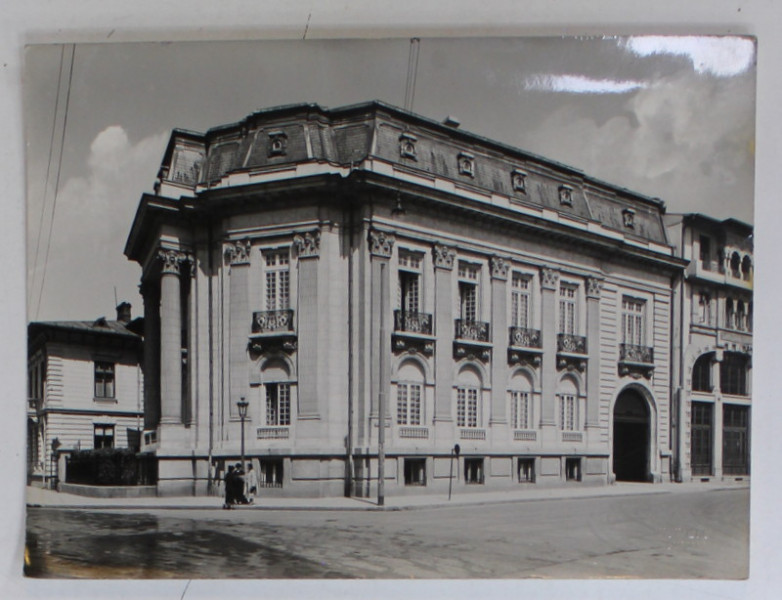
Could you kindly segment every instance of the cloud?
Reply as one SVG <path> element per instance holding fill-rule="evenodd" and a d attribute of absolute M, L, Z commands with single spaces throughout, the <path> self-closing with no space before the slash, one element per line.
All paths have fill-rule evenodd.
<path fill-rule="evenodd" d="M 603 122 L 587 116 L 575 101 L 568 103 L 548 116 L 523 142 L 525 148 L 578 167 L 588 174 L 651 196 L 663 197 L 672 212 L 697 211 L 720 217 L 734 216 L 750 222 L 752 218 L 754 115 L 754 95 L 746 93 L 746 81 L 698 77 L 686 72 L 654 81 L 628 98 L 614 116 Z"/>
<path fill-rule="evenodd" d="M 609 79 L 595 79 L 580 75 L 535 75 L 528 77 L 524 80 L 524 88 L 528 90 L 560 92 L 583 94 L 615 94 L 631 92 L 646 86 L 645 82 L 626 80 L 622 81 Z"/>
<path fill-rule="evenodd" d="M 744 73 L 754 65 L 755 57 L 755 44 L 753 40 L 745 37 L 723 36 L 706 37 L 640 36 L 621 41 L 619 42 L 636 55 L 644 57 L 665 54 L 687 57 L 692 63 L 695 70 L 699 73 L 709 74 L 720 77 L 728 77 Z"/>
<path fill-rule="evenodd" d="M 87 176 L 67 179 L 58 195 L 44 289 L 39 319 L 89 319 L 104 315 L 111 317 L 114 300 L 114 285 L 118 286 L 119 301 L 136 296 L 135 287 L 122 282 L 139 280 L 138 266 L 128 261 L 122 253 L 141 194 L 146 190 L 151 190 L 168 137 L 167 133 L 156 134 L 132 144 L 122 126 L 112 125 L 99 132 L 92 142 L 87 160 Z M 34 301 L 27 303 L 35 309 L 42 274 L 44 253 L 41 251 L 37 267 L 31 264 L 28 276 L 28 286 L 35 280 Z"/>

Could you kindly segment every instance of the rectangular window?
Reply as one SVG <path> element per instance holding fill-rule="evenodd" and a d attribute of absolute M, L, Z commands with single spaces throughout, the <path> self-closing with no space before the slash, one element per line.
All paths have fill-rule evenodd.
<path fill-rule="evenodd" d="M 561 284 L 559 294 L 560 301 L 559 304 L 559 333 L 575 335 L 577 326 L 576 317 L 576 308 L 577 286 L 568 284 Z"/>
<path fill-rule="evenodd" d="M 266 393 L 266 426 L 290 426 L 290 410 L 291 406 L 290 391 L 290 384 L 286 383 L 269 383 L 265 385 Z"/>
<path fill-rule="evenodd" d="M 478 286 L 480 266 L 460 261 L 458 270 L 459 284 L 460 317 L 463 321 L 474 322 L 478 320 Z"/>
<path fill-rule="evenodd" d="M 464 458 L 464 475 L 466 484 L 484 484 L 484 462 L 482 458 Z"/>
<path fill-rule="evenodd" d="M 723 404 L 723 473 L 727 475 L 745 475 L 749 473 L 749 406 Z"/>
<path fill-rule="evenodd" d="M 267 488 L 279 488 L 283 487 L 283 459 L 260 459 L 259 480 L 259 486 Z"/>
<path fill-rule="evenodd" d="M 266 310 L 284 310 L 290 308 L 290 285 L 289 262 L 289 254 L 287 249 L 283 250 L 271 251 L 264 252 L 265 264 L 265 294 Z"/>
<path fill-rule="evenodd" d="M 406 383 L 402 382 L 397 384 L 397 425 L 421 425 L 421 403 L 422 385 L 415 383 Z"/>
<path fill-rule="evenodd" d="M 562 431 L 573 431 L 578 429 L 577 424 L 577 399 L 575 395 L 569 394 L 562 394 L 558 396 L 559 400 L 560 415 L 559 424 Z"/>
<path fill-rule="evenodd" d="M 698 311 L 697 316 L 698 322 L 707 325 L 712 325 L 711 312 L 711 296 L 706 292 L 700 292 L 698 296 Z"/>
<path fill-rule="evenodd" d="M 517 471 L 519 483 L 535 483 L 535 458 L 518 458 L 518 467 Z"/>
<path fill-rule="evenodd" d="M 701 235 L 699 240 L 700 246 L 700 260 L 703 268 L 707 270 L 711 270 L 711 259 L 710 240 L 708 237 Z"/>
<path fill-rule="evenodd" d="M 114 432 L 115 428 L 114 425 L 94 425 L 94 449 L 110 448 L 114 448 Z"/>
<path fill-rule="evenodd" d="M 622 331 L 623 335 L 622 342 L 630 345 L 645 346 L 645 301 L 628 297 L 623 297 L 622 304 Z"/>
<path fill-rule="evenodd" d="M 406 486 L 426 486 L 426 460 L 422 458 L 404 458 L 404 482 Z"/>
<path fill-rule="evenodd" d="M 510 325 L 514 327 L 530 328 L 530 278 L 519 273 L 513 273 L 512 279 L 511 296 L 511 321 Z"/>
<path fill-rule="evenodd" d="M 94 376 L 95 398 L 115 398 L 115 364 L 107 362 L 96 362 L 94 366 Z"/>
<path fill-rule="evenodd" d="M 457 426 L 462 427 L 478 427 L 478 390 L 474 388 L 461 387 L 457 389 Z"/>
<path fill-rule="evenodd" d="M 720 388 L 723 393 L 734 395 L 747 395 L 747 374 L 748 362 L 745 356 L 738 353 L 729 352 L 725 352 L 722 360 L 720 364 Z"/>
<path fill-rule="evenodd" d="M 697 402 L 692 402 L 691 421 L 691 469 L 693 475 L 711 475 L 712 467 L 712 423 L 713 405 L 709 403 Z"/>
<path fill-rule="evenodd" d="M 509 390 L 511 413 L 511 426 L 515 429 L 529 429 L 531 420 L 530 415 L 529 396 L 529 392 Z"/>
<path fill-rule="evenodd" d="M 419 313 L 421 308 L 420 291 L 420 281 L 422 268 L 423 258 L 421 254 L 403 250 L 399 251 L 399 306 L 402 311 L 410 313 Z"/>

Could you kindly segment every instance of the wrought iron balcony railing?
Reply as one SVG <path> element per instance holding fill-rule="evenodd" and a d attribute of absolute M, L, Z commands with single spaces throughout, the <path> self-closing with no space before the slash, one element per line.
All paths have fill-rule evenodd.
<path fill-rule="evenodd" d="M 394 310 L 394 331 L 427 335 L 432 335 L 432 315 L 427 313 L 422 313 L 399 310 Z"/>
<path fill-rule="evenodd" d="M 252 330 L 252 334 L 258 334 L 280 332 L 292 332 L 294 329 L 294 312 L 291 308 L 282 310 L 260 311 L 253 313 Z"/>
<path fill-rule="evenodd" d="M 489 323 L 485 322 L 474 321 L 461 319 L 455 320 L 455 338 L 458 340 L 467 340 L 481 342 L 490 342 Z"/>
<path fill-rule="evenodd" d="M 566 353 L 587 355 L 587 341 L 586 337 L 569 334 L 559 333 L 557 336 L 557 351 Z"/>
<path fill-rule="evenodd" d="M 542 348 L 541 334 L 540 330 L 518 327 L 509 327 L 509 345 L 513 347 L 528 348 Z"/>
<path fill-rule="evenodd" d="M 620 361 L 647 364 L 654 364 L 654 349 L 651 347 L 621 343 L 619 349 L 619 357 Z"/>

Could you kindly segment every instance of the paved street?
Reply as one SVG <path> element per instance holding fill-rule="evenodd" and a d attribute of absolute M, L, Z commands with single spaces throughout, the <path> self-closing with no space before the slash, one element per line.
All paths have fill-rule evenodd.
<path fill-rule="evenodd" d="M 474 578 L 744 578 L 747 574 L 749 498 L 748 488 L 621 496 L 548 499 L 509 503 L 390 511 L 258 510 L 171 510 L 28 508 L 29 575 L 39 577 L 178 578 Z"/>

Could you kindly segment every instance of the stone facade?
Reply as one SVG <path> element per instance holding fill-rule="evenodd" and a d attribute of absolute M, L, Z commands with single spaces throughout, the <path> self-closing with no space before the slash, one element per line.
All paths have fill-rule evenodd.
<path fill-rule="evenodd" d="M 159 494 L 206 493 L 228 464 L 239 460 L 243 427 L 246 451 L 269 494 L 298 495 L 377 494 L 381 427 L 385 494 L 443 492 L 452 484 L 463 491 L 606 483 L 619 479 L 654 481 L 669 480 L 673 445 L 670 389 L 672 282 L 687 266 L 668 245 L 661 202 L 594 179 L 579 171 L 376 102 L 329 110 L 308 104 L 260 111 L 237 123 L 199 134 L 174 130 L 152 195 L 143 197 L 126 246 L 126 255 L 141 265 L 145 308 L 145 430 L 142 449 L 158 455 Z M 246 421 L 240 419 L 237 402 L 244 397 L 250 404 Z"/>
<path fill-rule="evenodd" d="M 753 289 L 754 268 L 752 226 L 733 219 L 719 220 L 699 214 L 669 214 L 666 218 L 670 239 L 675 244 L 679 256 L 689 261 L 684 277 L 679 279 L 675 288 L 674 317 L 673 392 L 679 429 L 675 437 L 676 475 L 682 481 L 714 479 L 744 479 L 750 475 L 750 443 Z"/>

